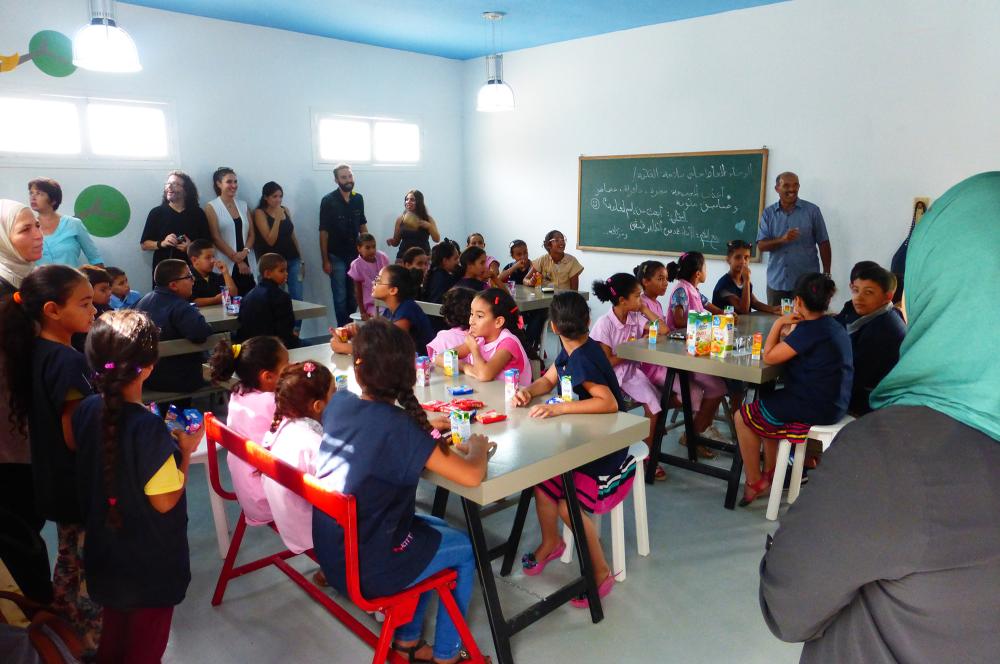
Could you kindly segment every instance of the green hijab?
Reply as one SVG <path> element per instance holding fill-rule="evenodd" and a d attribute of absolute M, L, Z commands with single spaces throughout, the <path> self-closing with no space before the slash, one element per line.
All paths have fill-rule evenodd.
<path fill-rule="evenodd" d="M 1000 441 L 1000 364 L 997 345 L 999 321 L 996 293 L 1000 282 L 1000 172 L 986 172 L 961 181 L 936 200 L 917 225 L 909 245 L 906 262 L 905 302 L 909 326 L 900 351 L 900 361 L 872 393 L 870 402 L 874 409 L 892 405 L 921 405 L 937 410 Z"/>

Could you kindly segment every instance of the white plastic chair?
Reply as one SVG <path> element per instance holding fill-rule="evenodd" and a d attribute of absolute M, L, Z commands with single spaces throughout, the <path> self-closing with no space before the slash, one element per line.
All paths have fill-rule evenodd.
<path fill-rule="evenodd" d="M 648 457 L 648 447 L 644 441 L 631 445 L 627 452 L 636 459 L 635 477 L 632 483 L 632 491 L 634 508 L 637 551 L 640 556 L 648 556 L 650 552 L 645 486 L 642 462 Z M 624 512 L 624 500 L 611 510 L 612 562 L 612 572 L 618 582 L 623 582 L 626 578 Z M 570 563 L 573 557 L 574 543 L 573 534 L 570 528 L 564 525 L 563 530 L 563 537 L 566 547 L 561 559 L 563 563 Z M 600 531 L 601 515 L 597 514 L 594 518 L 595 527 Z"/>
<path fill-rule="evenodd" d="M 779 444 L 778 454 L 773 481 L 766 512 L 766 519 L 773 521 L 777 519 L 783 486 L 792 444 L 788 439 L 782 439 Z M 855 419 L 847 414 L 839 422 L 829 425 L 816 425 L 811 427 L 807 438 L 820 441 L 825 452 L 841 429 Z M 805 458 L 805 447 L 804 443 L 796 443 L 803 448 L 795 453 L 788 492 L 788 503 L 792 504 L 797 500 L 800 490 Z"/>

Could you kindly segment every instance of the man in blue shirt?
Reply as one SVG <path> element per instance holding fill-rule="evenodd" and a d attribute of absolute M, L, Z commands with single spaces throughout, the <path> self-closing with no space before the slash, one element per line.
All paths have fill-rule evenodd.
<path fill-rule="evenodd" d="M 800 186 L 798 176 L 790 171 L 777 175 L 775 189 L 779 196 L 779 201 L 765 209 L 762 214 L 757 238 L 759 250 L 770 252 L 767 273 L 767 289 L 768 305 L 778 306 L 783 298 L 793 299 L 792 292 L 799 277 L 804 274 L 819 271 L 819 263 L 821 259 L 823 275 L 829 276 L 831 267 L 831 247 L 823 216 L 818 206 L 799 198 L 798 193 Z"/>
<path fill-rule="evenodd" d="M 354 283 L 347 278 L 347 271 L 351 263 L 358 255 L 356 244 L 359 234 L 368 232 L 362 195 L 354 192 L 354 180 L 350 165 L 340 164 L 334 170 L 334 179 L 339 188 L 323 197 L 320 207 L 319 235 L 323 269 L 329 276 L 337 325 L 343 326 L 350 322 L 349 316 L 357 309 L 354 294 Z"/>

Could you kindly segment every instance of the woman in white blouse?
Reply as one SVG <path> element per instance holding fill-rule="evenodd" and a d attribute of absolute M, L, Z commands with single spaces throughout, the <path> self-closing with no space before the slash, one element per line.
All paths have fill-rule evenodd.
<path fill-rule="evenodd" d="M 218 196 L 205 205 L 204 210 L 208 221 L 210 235 L 224 262 L 230 267 L 232 276 L 241 295 L 247 293 L 255 284 L 253 272 L 247 259 L 255 240 L 254 228 L 246 201 L 235 199 L 238 188 L 238 180 L 234 169 L 220 166 L 213 174 L 213 187 Z"/>

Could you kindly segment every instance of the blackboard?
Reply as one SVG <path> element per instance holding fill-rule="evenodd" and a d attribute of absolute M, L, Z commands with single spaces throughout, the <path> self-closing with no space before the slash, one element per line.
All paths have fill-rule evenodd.
<path fill-rule="evenodd" d="M 763 210 L 768 150 L 757 150 L 605 156 L 580 156 L 579 164 L 578 249 L 655 254 L 675 254 L 695 250 L 714 257 L 725 257 L 727 241 L 740 238 L 753 244 L 752 256 L 759 258 L 755 243 L 760 216 Z"/>

